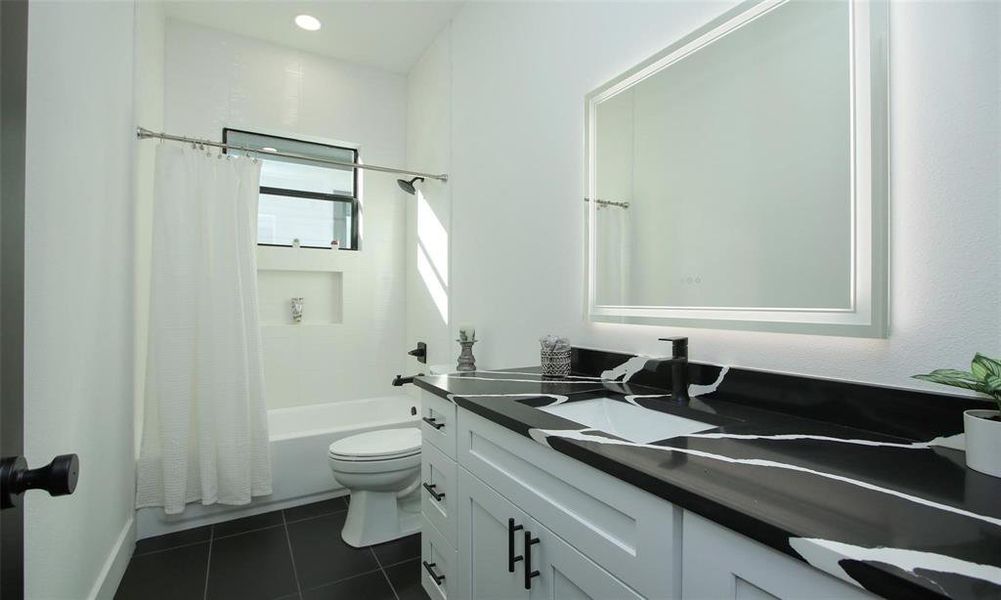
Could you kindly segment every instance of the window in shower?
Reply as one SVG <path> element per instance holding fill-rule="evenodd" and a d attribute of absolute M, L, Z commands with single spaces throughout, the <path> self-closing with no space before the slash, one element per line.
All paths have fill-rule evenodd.
<path fill-rule="evenodd" d="M 225 128 L 223 132 L 224 143 L 258 149 L 253 155 L 262 160 L 258 217 L 258 245 L 293 246 L 296 239 L 301 247 L 328 248 L 336 241 L 341 249 L 359 249 L 359 209 L 357 168 L 340 167 L 303 158 L 294 158 L 272 155 L 278 152 L 319 159 L 356 163 L 359 155 L 355 149 Z M 248 154 L 231 148 L 228 153 L 235 155 Z"/>

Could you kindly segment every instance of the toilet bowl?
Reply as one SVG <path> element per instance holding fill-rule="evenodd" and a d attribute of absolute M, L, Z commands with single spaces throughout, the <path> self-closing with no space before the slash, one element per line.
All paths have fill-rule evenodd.
<path fill-rule="evenodd" d="M 329 445 L 328 460 L 334 479 L 350 491 L 350 502 L 347 516 L 341 535 L 344 541 L 353 547 L 364 547 L 404 537 L 420 530 L 420 510 L 418 489 L 421 460 L 421 432 L 416 427 L 372 431 L 346 437 Z"/>

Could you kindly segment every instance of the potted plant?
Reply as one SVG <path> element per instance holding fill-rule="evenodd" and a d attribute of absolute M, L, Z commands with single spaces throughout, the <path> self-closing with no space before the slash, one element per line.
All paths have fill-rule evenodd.
<path fill-rule="evenodd" d="M 939 369 L 927 374 L 913 375 L 918 379 L 975 391 L 987 395 L 997 403 L 998 410 L 975 409 L 964 411 L 966 462 L 968 467 L 983 473 L 1001 478 L 1001 361 L 976 353 L 969 372 L 953 369 Z"/>

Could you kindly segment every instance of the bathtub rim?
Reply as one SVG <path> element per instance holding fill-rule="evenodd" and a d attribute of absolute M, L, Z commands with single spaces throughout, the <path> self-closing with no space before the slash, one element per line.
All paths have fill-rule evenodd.
<path fill-rule="evenodd" d="M 396 424 L 407 427 L 412 422 L 420 422 L 420 403 L 419 399 L 403 394 L 389 396 L 380 396 L 335 402 L 310 404 L 277 408 L 267 410 L 269 421 L 269 439 L 271 443 L 312 436 L 338 433 L 357 430 L 359 433 Z M 375 402 L 397 401 L 416 408 L 416 414 L 405 414 L 403 418 L 397 417 L 388 418 L 376 421 L 368 421 L 356 422 L 332 427 L 328 426 L 300 429 L 274 434 L 270 431 L 270 419 L 271 413 L 284 413 L 307 412 L 323 407 L 375 403 Z"/>

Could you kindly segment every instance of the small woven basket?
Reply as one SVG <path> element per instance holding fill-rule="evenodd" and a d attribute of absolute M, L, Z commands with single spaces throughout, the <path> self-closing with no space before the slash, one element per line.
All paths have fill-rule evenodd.
<path fill-rule="evenodd" d="M 571 351 L 569 347 L 564 350 L 550 350 L 540 349 L 542 375 L 549 377 L 564 377 L 570 374 L 571 358 Z"/>

